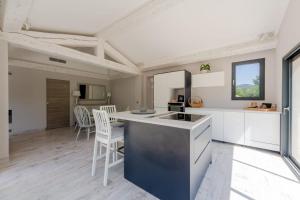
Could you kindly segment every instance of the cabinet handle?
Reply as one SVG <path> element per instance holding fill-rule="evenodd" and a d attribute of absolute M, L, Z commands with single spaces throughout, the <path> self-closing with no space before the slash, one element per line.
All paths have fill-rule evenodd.
<path fill-rule="evenodd" d="M 203 131 L 194 138 L 194 140 L 197 140 L 205 131 L 209 129 L 211 125 L 208 125 Z"/>
<path fill-rule="evenodd" d="M 203 153 L 206 149 L 210 143 L 210 140 L 206 145 L 202 152 L 201 152 L 195 161 L 194 164 L 196 164 L 202 155 Z"/>
<path fill-rule="evenodd" d="M 290 111 L 290 107 L 285 107 L 287 108 L 283 108 L 283 114 L 286 115 L 288 111 L 289 113 Z"/>

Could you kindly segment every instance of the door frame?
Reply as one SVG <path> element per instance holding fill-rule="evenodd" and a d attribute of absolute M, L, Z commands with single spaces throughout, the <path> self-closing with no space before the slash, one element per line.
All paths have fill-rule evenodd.
<path fill-rule="evenodd" d="M 285 57 L 284 55 L 282 62 L 283 62 L 282 69 L 282 105 L 281 128 L 281 155 L 285 157 L 288 161 L 288 163 L 292 164 L 293 166 L 291 167 L 300 169 L 300 163 L 297 162 L 291 155 L 291 123 L 292 117 L 291 113 L 292 107 L 292 99 L 290 98 L 292 93 L 292 62 L 297 58 L 299 58 L 300 54 L 300 42 L 296 47 L 291 50 Z"/>

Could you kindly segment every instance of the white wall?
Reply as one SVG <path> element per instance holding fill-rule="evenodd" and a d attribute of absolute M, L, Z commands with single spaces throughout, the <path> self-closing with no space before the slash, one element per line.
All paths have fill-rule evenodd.
<path fill-rule="evenodd" d="M 276 71 L 275 73 L 276 67 L 275 50 L 267 50 L 269 51 L 264 51 L 242 55 L 212 60 L 199 63 L 188 64 L 188 65 L 157 70 L 149 71 L 144 74 L 150 76 L 158 73 L 178 70 L 185 69 L 189 71 L 193 74 L 200 73 L 200 65 L 204 63 L 210 63 L 212 71 L 224 71 L 225 77 L 225 87 L 218 87 L 196 88 L 192 89 L 192 96 L 197 96 L 201 97 L 204 101 L 205 107 L 211 107 L 234 108 L 242 108 L 248 106 L 250 101 L 241 101 L 231 100 L 231 84 L 232 62 L 242 61 L 261 58 L 265 58 L 265 94 L 265 102 L 277 103 L 276 95 L 276 90 L 273 88 L 276 83 Z"/>
<path fill-rule="evenodd" d="M 0 98 L 0 159 L 7 158 L 8 158 L 9 154 L 9 149 L 8 120 L 8 45 L 6 41 L 0 40 L 0 89 L 1 93 Z"/>
<path fill-rule="evenodd" d="M 111 103 L 116 105 L 118 111 L 122 111 L 127 109 L 129 106 L 129 109 L 134 109 L 138 108 L 141 103 L 142 99 L 142 76 L 134 76 L 134 77 L 118 79 L 110 81 L 110 84 L 112 96 Z"/>
<path fill-rule="evenodd" d="M 298 44 L 300 43 L 300 27 L 299 23 L 300 15 L 300 1 L 298 0 L 290 0 L 290 3 L 283 21 L 281 25 L 278 37 L 279 42 L 276 51 L 276 59 L 277 73 L 276 80 L 277 100 L 281 107 L 282 97 L 282 58 L 291 50 Z"/>
<path fill-rule="evenodd" d="M 13 120 L 12 127 L 13 133 L 21 133 L 36 130 L 41 130 L 46 128 L 46 79 L 48 78 L 66 80 L 70 80 L 70 123 L 73 124 L 73 107 L 75 100 L 71 95 L 72 91 L 78 89 L 78 83 L 90 83 L 106 85 L 109 90 L 109 81 L 105 80 L 96 79 L 74 76 L 63 74 L 43 71 L 24 68 L 17 67 L 13 66 L 9 66 L 9 70 L 12 74 L 9 78 L 9 105 L 13 112 Z M 106 103 L 107 102 L 92 102 L 98 104 Z M 89 102 L 80 102 L 83 103 L 91 103 Z"/>

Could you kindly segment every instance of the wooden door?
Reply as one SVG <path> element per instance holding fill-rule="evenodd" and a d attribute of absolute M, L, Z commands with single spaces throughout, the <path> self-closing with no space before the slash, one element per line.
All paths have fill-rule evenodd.
<path fill-rule="evenodd" d="M 69 81 L 51 79 L 47 79 L 46 83 L 47 91 L 47 129 L 52 129 L 71 126 L 70 125 L 70 85 Z"/>

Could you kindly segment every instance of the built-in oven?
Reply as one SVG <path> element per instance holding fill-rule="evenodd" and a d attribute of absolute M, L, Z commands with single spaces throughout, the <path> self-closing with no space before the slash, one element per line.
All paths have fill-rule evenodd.
<path fill-rule="evenodd" d="M 168 111 L 184 112 L 185 112 L 185 106 L 184 102 L 182 102 L 170 103 L 172 102 L 168 103 Z"/>

